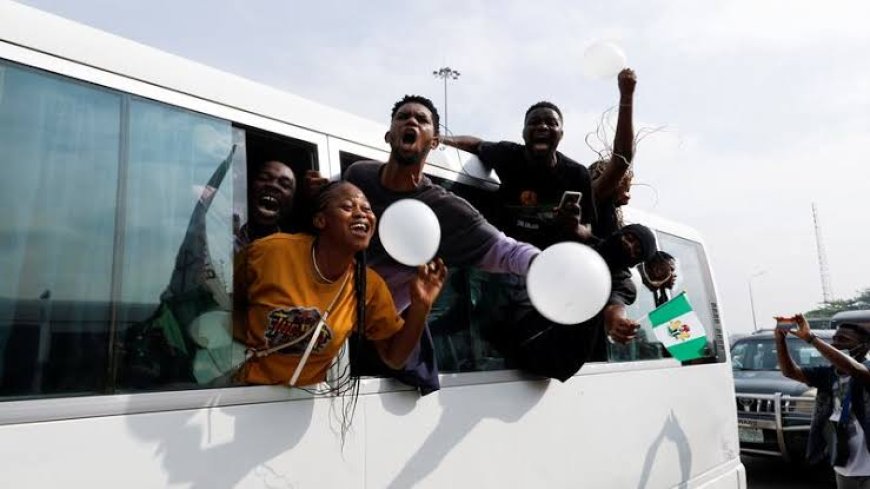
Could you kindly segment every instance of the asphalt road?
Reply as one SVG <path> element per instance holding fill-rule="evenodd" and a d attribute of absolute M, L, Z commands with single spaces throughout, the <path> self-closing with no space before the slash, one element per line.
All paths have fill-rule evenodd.
<path fill-rule="evenodd" d="M 777 459 L 760 457 L 743 456 L 742 461 L 747 470 L 748 489 L 832 489 L 836 487 L 833 474 L 828 470 L 816 468 L 812 469 L 784 462 Z"/>

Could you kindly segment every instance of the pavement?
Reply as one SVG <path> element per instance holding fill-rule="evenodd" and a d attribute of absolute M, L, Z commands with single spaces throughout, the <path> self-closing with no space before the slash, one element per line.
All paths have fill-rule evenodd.
<path fill-rule="evenodd" d="M 788 463 L 775 458 L 757 457 L 743 455 L 741 458 L 747 472 L 748 489 L 836 489 L 832 470 L 822 467 L 811 468 L 792 463 Z"/>

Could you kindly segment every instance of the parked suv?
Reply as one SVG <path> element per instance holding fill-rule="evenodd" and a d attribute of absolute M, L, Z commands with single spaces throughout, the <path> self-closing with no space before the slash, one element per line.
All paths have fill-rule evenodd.
<path fill-rule="evenodd" d="M 778 368 L 776 348 L 773 331 L 761 331 L 739 339 L 733 343 L 731 351 L 735 385 L 739 440 L 742 453 L 782 457 L 786 460 L 803 461 L 809 429 L 814 407 L 816 390 L 782 375 Z M 792 357 L 801 368 L 828 365 L 828 361 L 812 346 L 791 335 L 786 340 Z M 831 341 L 834 330 L 813 330 L 817 336 L 827 342 Z"/>

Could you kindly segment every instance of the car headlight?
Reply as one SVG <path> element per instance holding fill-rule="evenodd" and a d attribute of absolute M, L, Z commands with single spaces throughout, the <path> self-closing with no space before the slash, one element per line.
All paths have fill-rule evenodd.
<path fill-rule="evenodd" d="M 804 400 L 802 399 L 794 401 L 794 412 L 800 414 L 804 414 L 810 416 L 813 414 L 815 405 L 816 389 L 814 388 L 807 391 L 801 395 L 801 397 L 812 398 Z"/>

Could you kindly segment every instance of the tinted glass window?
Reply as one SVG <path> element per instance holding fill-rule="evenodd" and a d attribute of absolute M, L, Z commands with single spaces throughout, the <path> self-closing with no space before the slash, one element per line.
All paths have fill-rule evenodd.
<path fill-rule="evenodd" d="M 121 299 L 119 319 L 120 386 L 124 388 L 180 388 L 208 384 L 213 378 L 200 371 L 209 367 L 215 344 L 231 348 L 230 331 L 233 242 L 233 187 L 231 167 L 235 156 L 232 127 L 229 123 L 146 100 L 133 99 L 130 104 L 128 157 Z"/>
<path fill-rule="evenodd" d="M 104 389 L 107 363 L 115 217 L 121 123 L 121 96 L 105 90 L 0 62 L 0 163 L 4 177 L 0 182 L 0 328 L 0 396 L 24 396 L 95 393 Z"/>
<path fill-rule="evenodd" d="M 470 268 L 464 269 L 450 268 L 448 280 L 432 309 L 429 322 L 433 336 L 439 368 L 443 372 L 483 371 L 504 369 L 509 367 L 504 357 L 494 346 L 492 340 L 502 319 L 498 317 L 507 299 L 498 276 Z M 430 176 L 433 181 L 468 200 L 474 205 L 487 199 L 491 192 L 475 187 Z"/>
<path fill-rule="evenodd" d="M 732 364 L 734 370 L 778 370 L 776 345 L 773 339 L 761 339 L 759 340 L 746 340 L 736 343 L 732 351 Z M 828 361 L 821 355 L 815 347 L 795 338 L 788 338 L 787 345 L 792 358 L 801 368 L 805 368 L 829 365 Z"/>

